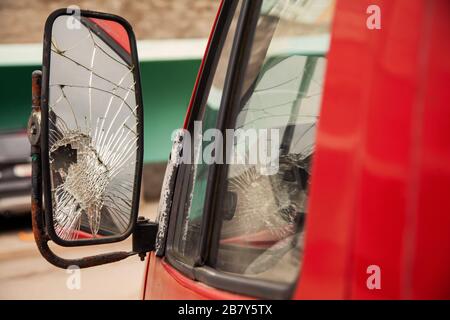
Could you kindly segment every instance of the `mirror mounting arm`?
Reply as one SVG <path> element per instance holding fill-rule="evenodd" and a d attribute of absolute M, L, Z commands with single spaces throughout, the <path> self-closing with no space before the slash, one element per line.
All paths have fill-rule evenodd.
<path fill-rule="evenodd" d="M 139 217 L 136 224 L 133 234 L 133 252 L 139 255 L 141 261 L 144 261 L 147 253 L 155 251 L 156 240 L 157 236 L 158 228 L 158 224 L 151 221 L 143 217 Z"/>
<path fill-rule="evenodd" d="M 138 254 L 134 252 L 117 252 L 87 257 L 79 259 L 64 259 L 56 255 L 50 248 L 48 244 L 50 240 L 45 228 L 45 224 L 42 206 L 42 173 L 41 150 L 40 142 L 41 138 L 41 95 L 42 71 L 34 71 L 32 75 L 32 111 L 28 125 L 28 135 L 31 146 L 32 170 L 32 193 L 31 200 L 32 204 L 31 208 L 33 233 L 39 250 L 42 256 L 50 263 L 57 267 L 66 269 L 72 266 L 76 266 L 82 269 L 116 262 Z"/>

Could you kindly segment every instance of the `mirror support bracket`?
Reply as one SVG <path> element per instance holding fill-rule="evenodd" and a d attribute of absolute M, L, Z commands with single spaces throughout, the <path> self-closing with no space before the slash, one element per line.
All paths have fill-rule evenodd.
<path fill-rule="evenodd" d="M 65 259 L 58 256 L 51 250 L 48 244 L 50 239 L 46 231 L 42 203 L 42 173 L 41 150 L 41 94 L 42 72 L 39 70 L 32 73 L 32 110 L 28 125 L 28 135 L 31 146 L 32 170 L 32 186 L 31 205 L 32 223 L 33 231 L 36 243 L 41 254 L 47 261 L 57 267 L 65 269 L 72 267 L 77 267 L 81 269 L 107 264 L 123 260 L 131 256 L 139 254 L 134 252 L 117 252 L 87 257 L 79 259 Z"/>
<path fill-rule="evenodd" d="M 143 217 L 139 217 L 133 233 L 133 252 L 139 255 L 141 261 L 144 261 L 147 253 L 155 251 L 156 240 L 157 236 L 158 228 L 158 224 L 151 222 L 147 219 Z"/>

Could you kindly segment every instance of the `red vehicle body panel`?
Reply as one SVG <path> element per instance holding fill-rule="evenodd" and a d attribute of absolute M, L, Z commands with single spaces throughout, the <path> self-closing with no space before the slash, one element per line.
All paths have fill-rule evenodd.
<path fill-rule="evenodd" d="M 111 37 L 128 53 L 131 53 L 130 43 L 128 34 L 124 27 L 120 23 L 110 20 L 91 18 L 89 19 L 98 25 Z"/>
<path fill-rule="evenodd" d="M 450 107 L 450 41 L 450 2 L 443 0 L 384 0 L 343 0 L 337 2 L 325 88 L 314 162 L 303 266 L 293 298 L 300 299 L 450 299 Z M 153 256 L 149 260 L 144 288 L 144 299 L 224 299 L 243 298 L 233 294 L 222 292 L 186 278 L 162 260 Z M 382 15 L 382 30 L 369 30 L 366 25 L 368 7 L 374 4 L 380 6 Z M 366 268 L 374 264 L 381 268 L 381 290 L 369 290 L 366 283 L 369 276 Z"/>
<path fill-rule="evenodd" d="M 448 86 L 450 73 L 448 59 L 450 52 L 448 44 L 449 32 L 450 4 L 445 1 L 377 1 L 384 13 L 382 30 L 374 31 L 363 27 L 366 19 L 365 9 L 373 1 L 340 1 L 337 8 L 315 157 L 304 269 L 294 298 L 350 298 L 361 299 L 450 298 L 450 233 L 449 198 L 450 182 L 449 169 L 443 163 L 450 164 L 448 138 L 450 134 L 450 118 Z M 380 266 L 382 273 L 382 290 L 367 290 L 367 267 L 373 264 Z"/>
<path fill-rule="evenodd" d="M 186 277 L 179 272 L 162 259 L 157 258 L 154 254 L 149 259 L 149 264 L 147 277 L 148 283 L 144 298 L 150 300 L 154 299 L 161 300 L 244 300 L 248 300 L 248 297 L 222 291 L 192 280 Z"/>

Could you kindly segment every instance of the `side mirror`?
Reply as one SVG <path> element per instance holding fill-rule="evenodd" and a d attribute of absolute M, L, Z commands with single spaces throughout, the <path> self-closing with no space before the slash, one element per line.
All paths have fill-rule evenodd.
<path fill-rule="evenodd" d="M 33 228 L 37 244 L 43 256 L 53 264 L 63 268 L 74 265 L 84 268 L 117 261 L 136 254 L 145 257 L 145 253 L 153 250 L 157 226 L 138 217 L 141 179 L 143 162 L 143 107 L 136 42 L 131 26 L 122 17 L 83 10 L 76 16 L 71 14 L 72 10 L 60 9 L 50 15 L 45 25 L 43 67 L 41 83 L 39 73 L 35 73 L 33 79 L 33 110 L 29 125 L 29 133 L 32 146 L 33 176 Z M 126 240 L 132 233 L 135 237 L 133 250 L 74 260 L 65 260 L 53 254 L 46 243 L 50 240 L 61 246 L 69 247 L 105 244 Z M 45 200 L 45 214 L 42 209 L 42 192 Z"/>

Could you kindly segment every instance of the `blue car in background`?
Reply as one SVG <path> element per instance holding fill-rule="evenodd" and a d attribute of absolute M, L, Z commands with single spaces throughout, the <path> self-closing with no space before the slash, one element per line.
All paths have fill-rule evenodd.
<path fill-rule="evenodd" d="M 26 130 L 14 131 L 0 132 L 0 215 L 27 213 L 30 211 L 31 174 L 30 151 L 30 147 Z"/>

